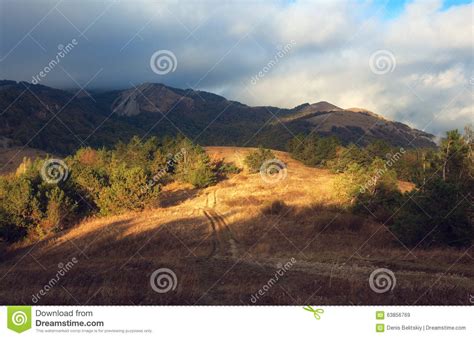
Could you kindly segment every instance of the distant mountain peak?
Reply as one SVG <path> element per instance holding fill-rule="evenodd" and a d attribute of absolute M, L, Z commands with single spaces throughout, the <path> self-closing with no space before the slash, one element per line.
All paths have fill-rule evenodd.
<path fill-rule="evenodd" d="M 314 103 L 312 104 L 307 107 L 308 110 L 312 110 L 315 112 L 319 112 L 326 111 L 324 112 L 331 111 L 336 111 L 343 110 L 343 109 L 337 106 L 326 101 L 320 101 L 316 103 Z"/>
<path fill-rule="evenodd" d="M 312 104 L 306 103 L 293 108 L 293 110 L 295 113 L 285 118 L 286 121 L 296 120 L 297 119 L 301 119 L 314 114 L 317 113 L 335 111 L 342 111 L 343 109 L 337 106 L 326 101 L 320 101 Z"/>

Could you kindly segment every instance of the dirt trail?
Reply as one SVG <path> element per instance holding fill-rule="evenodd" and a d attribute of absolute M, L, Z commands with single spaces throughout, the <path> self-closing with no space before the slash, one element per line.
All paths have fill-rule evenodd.
<path fill-rule="evenodd" d="M 209 221 L 212 233 L 212 249 L 209 257 L 214 257 L 217 253 L 222 256 L 229 256 L 233 258 L 238 258 L 239 254 L 237 243 L 231 231 L 229 226 L 222 215 L 215 210 L 217 203 L 217 191 L 215 190 L 206 196 L 206 207 L 202 210 L 205 216 Z M 211 195 L 212 197 L 210 202 L 209 196 Z"/>

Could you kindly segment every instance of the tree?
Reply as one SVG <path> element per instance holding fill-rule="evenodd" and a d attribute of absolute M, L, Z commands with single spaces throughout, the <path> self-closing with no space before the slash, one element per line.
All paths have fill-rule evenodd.
<path fill-rule="evenodd" d="M 442 245 L 459 246 L 470 245 L 473 236 L 472 217 L 472 208 L 469 201 L 459 194 L 459 187 L 456 183 L 446 182 L 440 178 L 429 180 L 423 190 L 418 190 L 410 196 L 405 196 L 406 199 L 399 213 L 396 214 L 391 229 L 404 244 L 410 246 L 419 246 Z"/>
<path fill-rule="evenodd" d="M 275 159 L 275 156 L 272 151 L 268 149 L 264 149 L 264 148 L 260 146 L 257 150 L 253 151 L 252 151 L 245 157 L 244 162 L 248 167 L 251 173 L 255 173 L 259 172 L 263 164 L 268 160 Z"/>
<path fill-rule="evenodd" d="M 442 139 L 439 156 L 442 168 L 442 177 L 443 181 L 454 180 L 458 180 L 467 174 L 466 161 L 469 155 L 469 147 L 465 140 L 457 130 L 448 131 L 446 137 Z"/>
<path fill-rule="evenodd" d="M 392 150 L 390 145 L 385 141 L 381 140 L 374 140 L 365 147 L 365 148 L 373 158 L 374 157 L 386 158 L 387 154 L 389 154 Z"/>
<path fill-rule="evenodd" d="M 292 139 L 288 144 L 288 148 L 294 158 L 299 160 L 308 165 L 317 166 L 325 165 L 327 161 L 334 159 L 336 157 L 338 148 L 340 144 L 339 140 L 335 137 L 330 137 L 322 138 L 315 134 L 312 134 L 308 136 L 300 135 Z"/>
<path fill-rule="evenodd" d="M 177 160 L 175 171 L 175 177 L 181 181 L 189 183 L 198 188 L 206 187 L 215 184 L 217 180 L 215 169 L 209 157 L 203 148 L 197 145 L 192 144 L 190 140 L 184 139 L 178 143 L 179 150 L 177 152 L 181 156 L 174 156 Z"/>
<path fill-rule="evenodd" d="M 424 176 L 416 191 L 411 195 L 406 195 L 403 210 L 395 216 L 392 228 L 396 235 L 407 245 L 421 245 L 426 246 L 434 244 L 438 245 L 442 244 L 456 246 L 469 245 L 472 241 L 473 233 L 472 220 L 473 210 L 471 200 L 473 187 L 472 138 L 472 128 L 468 125 L 465 130 L 465 135 L 461 136 L 457 130 L 448 131 L 446 137 L 442 139 L 440 148 L 429 160 L 431 168 L 425 172 L 425 161 L 423 161 L 423 172 L 429 176 Z"/>
<path fill-rule="evenodd" d="M 137 167 L 133 167 L 129 168 L 125 163 L 121 163 L 112 169 L 109 178 L 110 185 L 102 188 L 99 193 L 98 202 L 98 206 L 102 215 L 118 214 L 130 210 L 143 210 L 146 206 L 153 205 L 157 202 L 160 189 L 159 185 L 152 186 L 147 189 L 143 189 L 146 185 L 147 181 L 147 177 L 143 168 Z"/>
<path fill-rule="evenodd" d="M 326 165 L 335 172 L 337 173 L 346 171 L 349 165 L 353 163 L 356 163 L 363 166 L 367 166 L 371 163 L 372 159 L 371 157 L 365 149 L 361 148 L 356 145 L 351 143 L 346 147 L 340 146 L 337 148 L 335 158 L 326 162 Z"/>

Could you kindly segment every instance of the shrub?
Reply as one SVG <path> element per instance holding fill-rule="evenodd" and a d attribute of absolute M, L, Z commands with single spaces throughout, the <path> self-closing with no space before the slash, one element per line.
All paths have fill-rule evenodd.
<path fill-rule="evenodd" d="M 369 166 L 364 166 L 357 163 L 353 163 L 349 164 L 345 172 L 339 176 L 335 183 L 335 190 L 340 198 L 344 201 L 354 203 L 358 197 L 360 201 L 369 199 L 374 197 L 374 196 L 383 194 L 387 191 L 395 191 L 398 189 L 397 184 L 397 178 L 394 170 L 386 168 L 384 164 L 384 161 L 379 158 L 375 158 Z"/>
<path fill-rule="evenodd" d="M 350 144 L 346 147 L 340 146 L 337 148 L 335 158 L 326 161 L 326 166 L 334 172 L 338 173 L 346 171 L 351 164 L 354 163 L 363 166 L 369 165 L 372 161 L 372 159 L 366 150 L 357 146 L 353 144 Z"/>
<path fill-rule="evenodd" d="M 35 238 L 41 238 L 58 227 L 60 223 L 66 224 L 75 218 L 75 211 L 76 203 L 72 197 L 72 192 L 67 183 L 50 184 L 44 181 L 39 174 L 43 161 L 34 161 L 24 160 L 15 174 L 0 179 L 0 208 L 2 216 L 1 227 L 0 235 L 9 241 L 15 241 L 20 239 L 28 234 Z"/>
<path fill-rule="evenodd" d="M 45 217 L 42 221 L 44 229 L 51 229 L 56 227 L 61 226 L 60 222 L 66 223 L 66 224 L 73 220 L 74 220 L 74 212 L 77 206 L 77 203 L 67 196 L 65 192 L 56 186 L 46 193 L 47 207 L 46 206 Z"/>
<path fill-rule="evenodd" d="M 411 196 L 405 194 L 406 204 L 400 212 L 396 214 L 391 228 L 400 240 L 407 245 L 412 246 L 424 246 L 445 244 L 452 246 L 459 246 L 470 245 L 473 236 L 472 217 L 472 207 L 460 192 L 463 188 L 457 184 L 445 182 L 441 179 L 436 179 L 426 184 L 424 188 L 417 191 Z"/>
<path fill-rule="evenodd" d="M 8 215 L 9 222 L 19 227 L 27 229 L 33 225 L 38 223 L 43 217 L 43 213 L 40 208 L 40 200 L 37 192 L 37 181 L 23 175 L 15 179 L 4 179 L 2 186 L 1 200 L 2 208 L 5 214 Z"/>
<path fill-rule="evenodd" d="M 103 188 L 109 185 L 109 177 L 106 168 L 100 169 L 96 169 L 89 167 L 76 164 L 72 166 L 71 178 L 74 184 L 77 191 L 82 197 L 86 199 L 89 205 L 94 206 L 98 204 L 99 194 Z"/>
<path fill-rule="evenodd" d="M 129 142 L 128 144 L 121 143 L 121 142 L 116 145 L 115 149 L 112 153 L 113 159 L 120 163 L 124 163 L 131 167 L 135 166 L 143 168 L 148 175 L 150 168 L 150 164 L 153 162 L 155 154 L 159 146 L 157 138 L 155 137 L 148 138 L 146 141 L 142 141 L 140 137 L 134 136 Z"/>
<path fill-rule="evenodd" d="M 184 154 L 177 160 L 175 177 L 180 180 L 191 184 L 196 187 L 201 188 L 215 184 L 217 180 L 217 176 L 215 170 L 215 168 L 212 164 L 210 159 L 202 147 L 193 144 L 187 140 L 183 140 L 180 145 L 180 151 Z"/>
<path fill-rule="evenodd" d="M 189 171 L 186 177 L 186 181 L 194 186 L 198 188 L 203 188 L 215 184 L 216 180 L 215 175 L 211 168 L 203 165 L 195 167 Z"/>
<path fill-rule="evenodd" d="M 241 172 L 241 168 L 237 167 L 234 163 L 230 162 L 228 163 L 224 162 L 220 162 L 217 166 L 217 171 L 221 174 L 225 175 L 230 174 L 237 174 Z"/>
<path fill-rule="evenodd" d="M 109 180 L 110 185 L 105 187 L 100 190 L 97 203 L 101 214 L 104 215 L 117 214 L 129 210 L 142 210 L 147 206 L 156 204 L 159 192 L 159 185 L 146 188 L 147 178 L 143 169 L 138 167 L 127 168 L 126 164 L 122 163 L 111 169 Z"/>
<path fill-rule="evenodd" d="M 327 161 L 335 158 L 337 154 L 337 150 L 340 144 L 339 140 L 335 137 L 320 137 L 314 133 L 308 136 L 302 135 L 297 136 L 289 142 L 288 149 L 294 158 L 301 161 L 307 165 L 314 166 L 325 165 Z"/>
<path fill-rule="evenodd" d="M 253 173 L 259 172 L 260 169 L 264 162 L 275 158 L 275 156 L 271 150 L 262 148 L 263 147 L 259 147 L 258 149 L 249 153 L 246 157 L 244 161 L 244 162 L 248 167 L 250 172 Z"/>
<path fill-rule="evenodd" d="M 392 217 L 403 204 L 402 194 L 398 190 L 381 185 L 374 194 L 367 193 L 358 194 L 354 202 L 352 209 L 355 213 L 365 215 L 369 217 L 372 216 L 378 221 L 382 223 L 389 221 Z"/>
<path fill-rule="evenodd" d="M 14 242 L 21 239 L 25 236 L 27 232 L 27 228 L 18 226 L 12 222 L 11 216 L 4 210 L 0 208 L 0 238 L 2 238 L 8 242 Z"/>

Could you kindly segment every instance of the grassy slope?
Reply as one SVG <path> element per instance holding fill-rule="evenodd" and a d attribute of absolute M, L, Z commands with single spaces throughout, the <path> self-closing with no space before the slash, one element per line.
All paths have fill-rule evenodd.
<path fill-rule="evenodd" d="M 164 189 L 159 209 L 113 217 L 88 220 L 73 228 L 32 246 L 18 246 L 4 253 L 0 269 L 0 303 L 31 303 L 31 299 L 57 272 L 59 264 L 68 262 L 75 256 L 79 262 L 38 303 L 50 304 L 251 304 L 251 296 L 266 284 L 280 266 L 294 257 L 296 262 L 256 304 L 466 304 L 474 285 L 473 252 L 451 249 L 415 250 L 410 253 L 383 226 L 341 211 L 336 206 L 331 183 L 335 176 L 325 170 L 306 167 L 290 158 L 284 153 L 277 153 L 288 165 L 287 178 L 275 185 L 265 184 L 258 174 L 241 173 L 204 190 L 195 190 L 182 184 L 171 184 Z M 177 275 L 178 285 L 175 290 L 160 295 L 150 288 L 150 274 L 161 266 L 172 269 Z M 368 281 L 371 271 L 383 267 L 393 270 L 397 279 L 396 286 L 392 292 L 377 294 L 370 289 Z M 207 150 L 213 158 L 223 157 L 240 165 L 248 149 L 212 147 Z M 287 207 L 269 209 L 268 204 L 276 200 L 285 201 Z"/>

